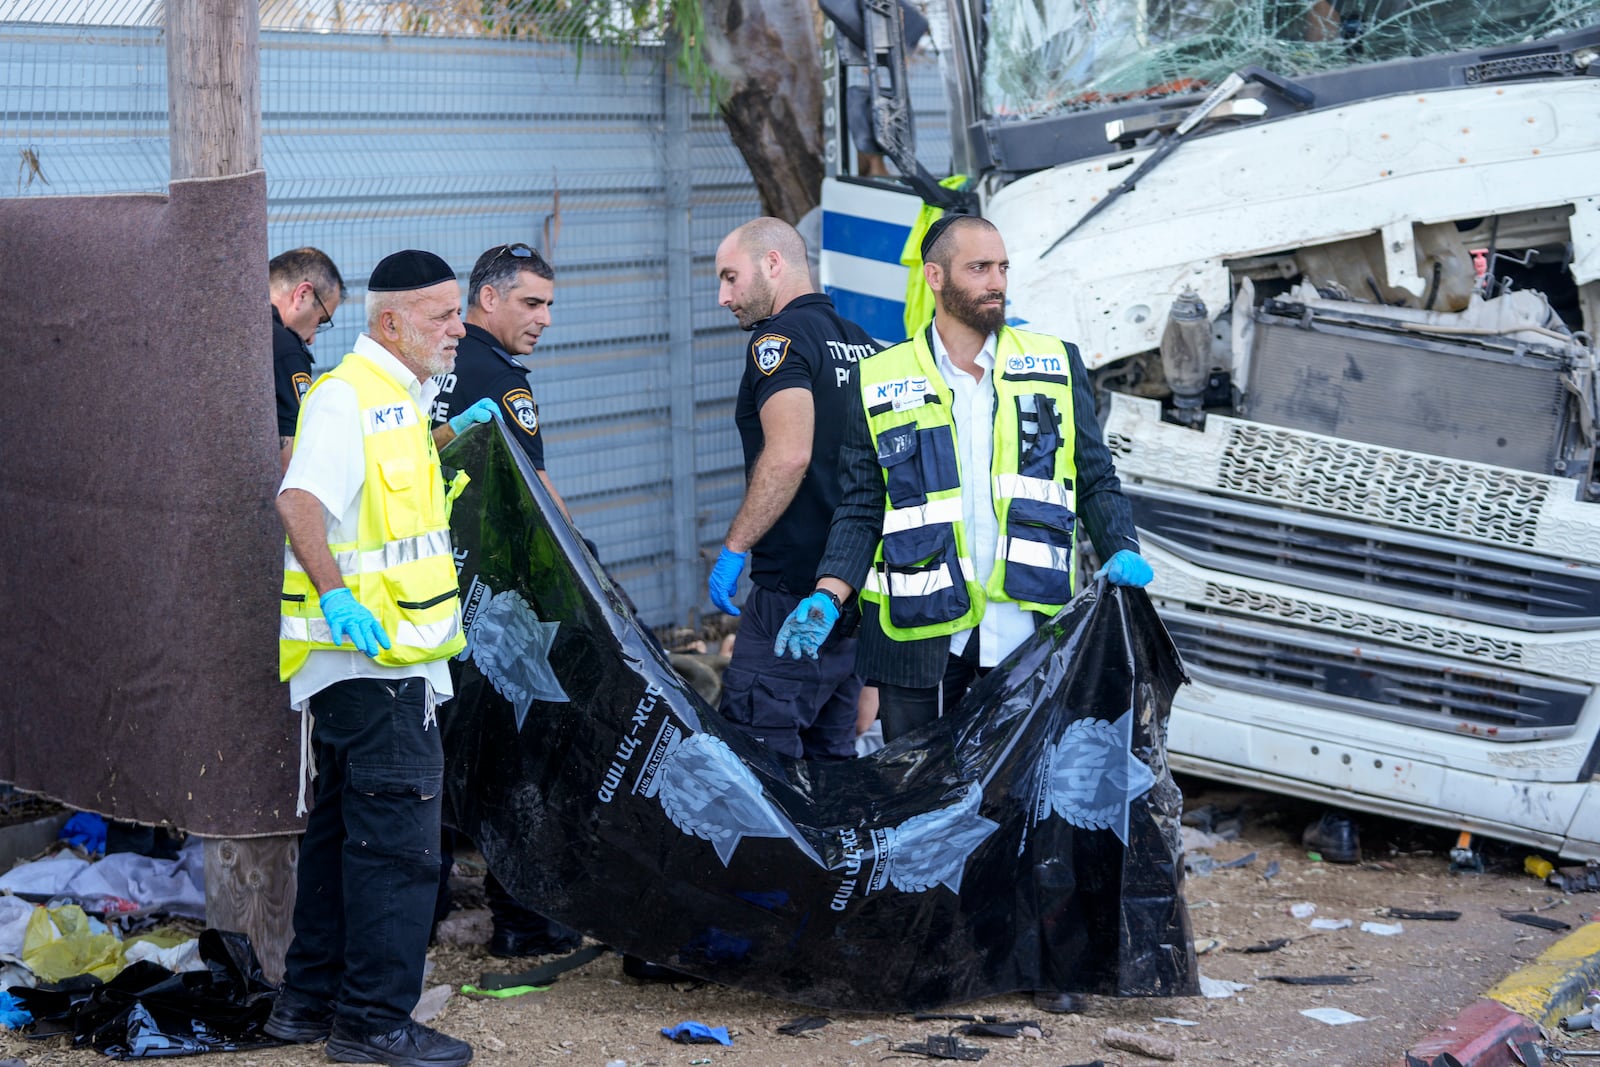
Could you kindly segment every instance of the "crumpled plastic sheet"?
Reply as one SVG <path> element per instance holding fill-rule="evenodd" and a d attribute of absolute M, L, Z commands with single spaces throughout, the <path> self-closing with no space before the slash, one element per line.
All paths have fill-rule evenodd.
<path fill-rule="evenodd" d="M 281 1044 L 262 1030 L 276 996 L 276 988 L 266 981 L 245 935 L 207 929 L 199 937 L 199 954 L 205 969 L 176 975 L 153 961 L 134 963 L 105 984 L 83 976 L 50 986 L 10 991 L 35 1020 L 34 1036 L 70 1033 L 74 1048 L 91 1047 L 115 1059 L 149 1058 L 217 1051 L 235 1051 Z"/>
<path fill-rule="evenodd" d="M 172 914 L 203 919 L 205 914 L 203 841 L 195 837 L 186 843 L 176 860 L 155 859 L 135 852 L 116 852 L 92 863 L 66 852 L 17 866 L 0 877 L 0 890 L 37 898 L 72 897 L 93 907 L 100 902 L 127 901 L 141 910 L 162 910 Z"/>
<path fill-rule="evenodd" d="M 1195 995 L 1197 974 L 1181 887 L 1180 796 L 1168 772 L 1163 736 L 1172 693 L 1184 679 L 1177 653 L 1144 592 L 1094 584 L 977 685 L 951 715 L 865 758 L 838 762 L 784 760 L 743 737 L 676 676 L 654 639 L 637 625 L 498 421 L 463 434 L 442 458 L 473 476 L 451 517 L 469 638 L 457 700 L 443 707 L 448 818 L 475 839 L 495 874 L 523 903 L 620 949 L 707 979 L 826 1008 L 880 1011 L 927 1008 L 1020 989 L 1152 997 Z"/>
<path fill-rule="evenodd" d="M 124 967 L 122 942 L 105 924 L 89 916 L 77 905 L 64 905 L 52 908 L 37 907 L 29 919 L 20 960 L 43 982 L 56 982 L 78 975 L 92 975 L 103 980 L 111 978 Z"/>

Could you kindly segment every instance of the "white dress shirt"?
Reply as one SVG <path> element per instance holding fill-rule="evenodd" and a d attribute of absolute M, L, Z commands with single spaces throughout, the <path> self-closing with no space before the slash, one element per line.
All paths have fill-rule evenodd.
<path fill-rule="evenodd" d="M 977 583 L 986 584 L 993 570 L 999 546 L 999 527 L 993 499 L 993 434 L 997 396 L 993 383 L 997 338 L 991 332 L 974 361 L 984 370 L 981 381 L 953 365 L 936 325 L 931 332 L 933 353 L 940 373 L 953 394 L 952 411 L 961 477 L 963 518 Z M 979 625 L 979 667 L 992 667 L 1031 636 L 1036 629 L 1034 616 L 1011 601 L 989 601 Z M 950 653 L 959 656 L 967 646 L 972 629 L 951 634 Z"/>
<path fill-rule="evenodd" d="M 306 396 L 294 446 L 294 452 L 279 491 L 298 488 L 315 496 L 322 504 L 329 544 L 355 542 L 358 538 L 361 493 L 365 476 L 364 442 L 355 388 L 340 379 L 328 379 Z M 310 697 L 330 685 L 354 678 L 426 677 L 439 701 L 454 695 L 446 659 L 405 666 L 381 666 L 357 650 L 316 650 L 289 680 L 291 707 L 303 711 Z M 364 332 L 352 349 L 406 388 L 418 409 L 418 419 L 424 427 L 439 385 L 431 379 L 418 380 L 406 366 Z"/>

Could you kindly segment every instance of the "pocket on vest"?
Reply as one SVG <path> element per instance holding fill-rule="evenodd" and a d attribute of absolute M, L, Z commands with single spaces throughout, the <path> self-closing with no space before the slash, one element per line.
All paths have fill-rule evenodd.
<path fill-rule="evenodd" d="M 955 541 L 954 528 L 946 523 L 885 534 L 883 540 L 884 576 L 888 594 L 888 614 L 891 625 L 900 628 L 912 628 L 951 621 L 967 613 L 971 604 Z"/>
<path fill-rule="evenodd" d="M 1072 565 L 1075 548 L 1075 514 L 1058 505 L 1017 498 L 1011 504 L 1007 517 L 1004 593 L 1015 601 L 1051 604 L 1063 603 L 1070 598 Z"/>

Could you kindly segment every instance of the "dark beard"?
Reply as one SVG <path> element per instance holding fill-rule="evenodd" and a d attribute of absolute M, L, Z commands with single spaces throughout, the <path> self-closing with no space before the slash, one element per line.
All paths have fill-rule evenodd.
<path fill-rule="evenodd" d="M 998 332 L 1005 321 L 1003 295 L 1001 306 L 992 310 L 981 307 L 982 301 L 995 295 L 992 291 L 984 290 L 974 294 L 947 284 L 942 294 L 944 298 L 944 311 L 959 322 L 985 335 Z"/>

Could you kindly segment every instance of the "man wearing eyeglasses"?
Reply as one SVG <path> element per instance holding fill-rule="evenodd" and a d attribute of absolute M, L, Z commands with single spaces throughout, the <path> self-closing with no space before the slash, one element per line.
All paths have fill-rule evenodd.
<path fill-rule="evenodd" d="M 312 382 L 312 357 L 308 347 L 317 334 L 332 326 L 332 316 L 347 293 L 341 276 L 331 259 L 317 248 L 303 247 L 274 256 L 269 265 L 269 288 L 273 319 L 273 346 L 276 402 L 282 464 L 287 470 L 301 403 Z"/>
<path fill-rule="evenodd" d="M 517 358 L 531 353 L 551 321 L 555 270 L 538 251 L 522 243 L 495 245 L 479 256 L 470 275 L 465 337 L 460 343 L 454 372 L 437 379 L 440 387 L 432 415 L 436 426 L 484 397 L 494 401 L 551 497 L 570 519 L 565 503 L 546 472 L 538 404 L 529 386 L 527 367 Z"/>

